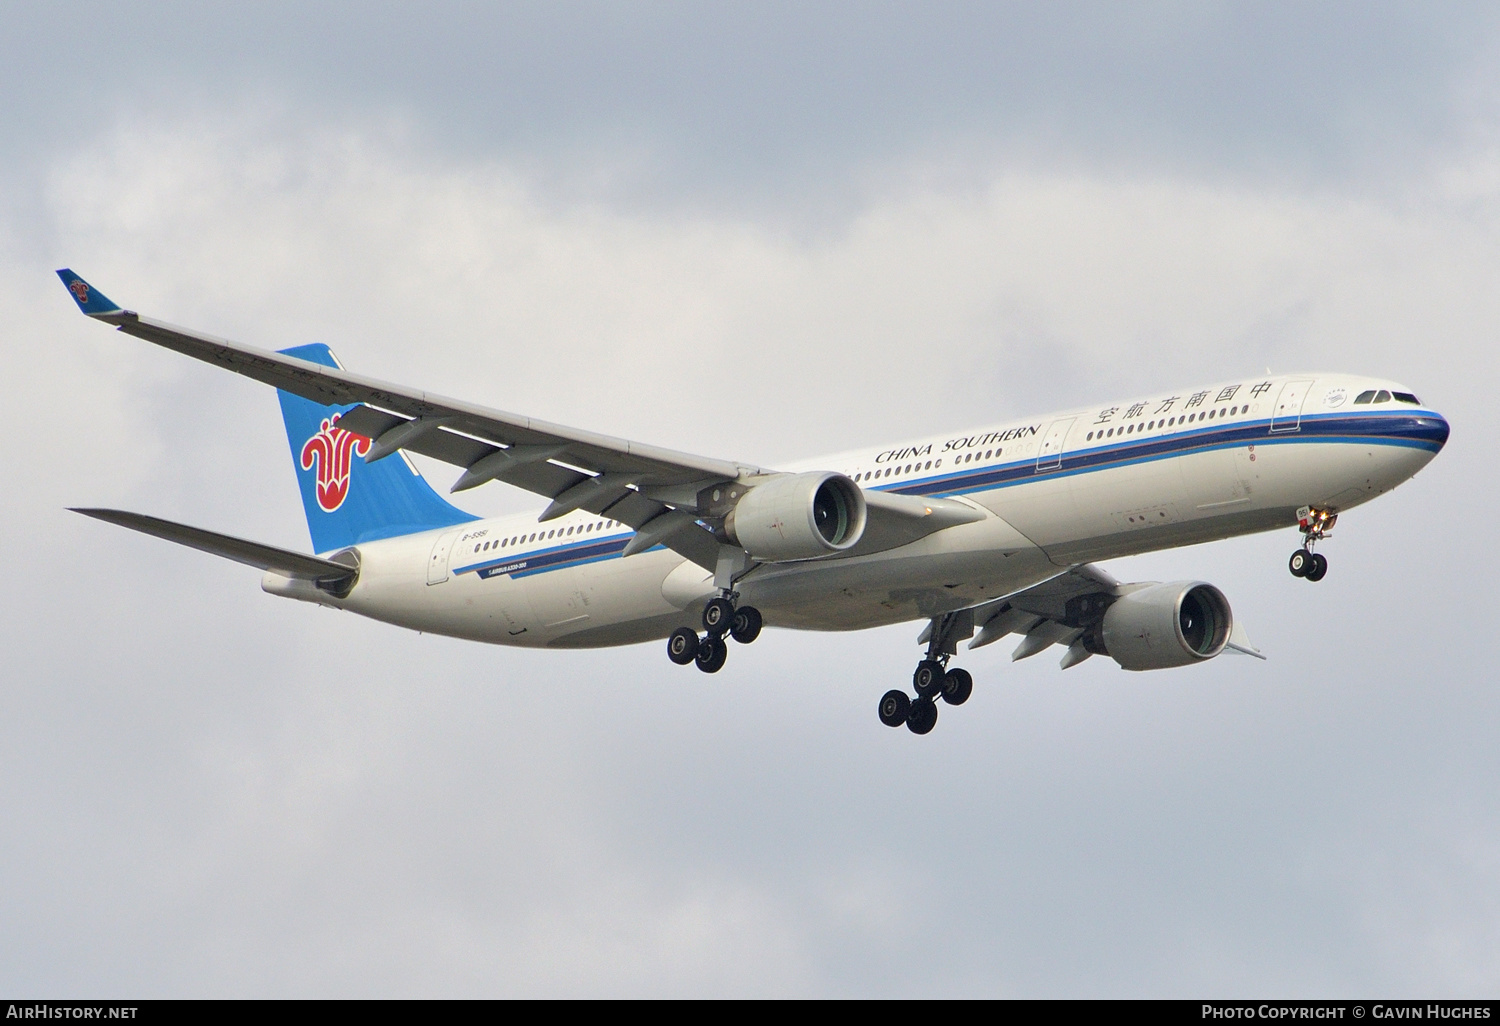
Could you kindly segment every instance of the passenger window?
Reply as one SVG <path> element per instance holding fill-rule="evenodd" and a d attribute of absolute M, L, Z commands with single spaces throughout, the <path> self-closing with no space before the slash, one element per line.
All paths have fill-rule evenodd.
<path fill-rule="evenodd" d="M 1415 405 L 1420 405 L 1420 400 L 1414 394 L 1405 392 L 1393 392 L 1392 394 L 1394 399 L 1400 402 Z"/>
<path fill-rule="evenodd" d="M 1086 441 L 1091 441 L 1093 438 L 1093 432 L 1089 432 L 1086 437 Z"/>
<path fill-rule="evenodd" d="M 1382 389 L 1377 394 L 1374 400 L 1376 404 L 1388 402 L 1391 400 L 1391 396 L 1389 392 Z"/>
<path fill-rule="evenodd" d="M 925 469 L 930 470 L 933 465 L 932 461 L 928 461 L 926 464 Z"/>
<path fill-rule="evenodd" d="M 1368 390 L 1359 394 L 1354 401 L 1354 405 L 1359 405 L 1370 404 L 1373 400 L 1376 394 L 1374 390 Z"/>

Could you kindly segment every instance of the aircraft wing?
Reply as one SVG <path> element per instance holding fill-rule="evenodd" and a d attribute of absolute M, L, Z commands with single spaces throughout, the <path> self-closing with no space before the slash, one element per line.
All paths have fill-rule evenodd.
<path fill-rule="evenodd" d="M 329 560 L 240 539 L 141 514 L 109 509 L 72 507 L 71 511 L 249 565 L 262 570 L 271 570 L 288 577 L 310 580 L 325 585 L 337 585 L 352 579 L 358 568 Z"/>
<path fill-rule="evenodd" d="M 1029 588 L 949 616 L 968 616 L 969 623 L 955 625 L 972 633 L 969 649 L 983 647 L 1014 633 L 1023 636 L 1012 656 L 1013 660 L 1030 657 L 1057 643 L 1067 648 L 1060 665 L 1064 670 L 1090 657 L 1082 645 L 1075 645 L 1112 599 L 1150 583 L 1123 584 L 1094 564 L 1082 564 Z M 1265 659 L 1264 655 L 1251 643 L 1240 621 L 1236 617 L 1225 650 Z"/>
<path fill-rule="evenodd" d="M 668 504 L 648 497 L 648 493 L 663 493 L 695 507 L 698 492 L 759 468 L 666 449 L 495 410 L 227 340 L 145 317 L 113 302 L 66 268 L 58 272 L 83 312 L 126 333 L 325 405 L 362 404 L 342 417 L 340 427 L 374 439 L 369 458 L 379 458 L 402 448 L 467 468 L 453 488 L 456 492 L 496 478 L 554 500 L 542 518 L 550 519 L 582 508 L 641 529 L 668 512 Z M 718 544 L 709 532 L 689 519 L 656 525 L 659 535 L 669 525 L 676 529 L 657 539 L 705 567 L 714 567 Z"/>
<path fill-rule="evenodd" d="M 341 417 L 339 427 L 374 440 L 366 459 L 375 461 L 403 448 L 465 469 L 451 490 L 464 490 L 497 479 L 553 500 L 539 519 L 546 521 L 581 508 L 636 528 L 638 536 L 626 555 L 662 543 L 709 570 L 716 567 L 720 542 L 690 514 L 708 505 L 701 493 L 744 476 L 768 473 L 752 465 L 689 454 L 500 411 L 234 342 L 149 318 L 115 304 L 69 269 L 57 271 L 83 312 L 126 333 L 324 405 L 359 404 Z M 949 499 L 914 499 L 871 492 L 868 501 L 867 537 L 851 554 L 862 554 L 908 543 L 937 530 L 983 518 L 983 513 Z"/>

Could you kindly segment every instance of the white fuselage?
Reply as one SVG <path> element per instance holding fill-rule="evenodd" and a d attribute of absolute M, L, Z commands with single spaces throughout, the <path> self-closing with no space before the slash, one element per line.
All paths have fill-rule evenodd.
<path fill-rule="evenodd" d="M 1076 564 L 1290 526 L 1303 506 L 1345 511 L 1409 479 L 1441 449 L 1449 430 L 1443 418 L 1391 382 L 1347 375 L 1310 374 L 1248 380 L 1054 414 L 819 458 L 785 470 L 840 471 L 867 490 L 952 498 L 985 512 L 984 519 L 878 553 L 755 566 L 736 586 L 770 625 L 815 630 L 851 630 L 934 616 L 1024 589 Z M 524 514 L 478 521 L 460 527 L 359 544 L 359 580 L 344 599 L 269 573 L 265 590 L 322 603 L 418 630 L 495 643 L 530 646 L 593 647 L 648 641 L 697 623 L 697 612 L 714 591 L 712 573 L 663 547 L 621 559 L 631 528 L 582 511 L 544 523 Z M 1356 399 L 1371 391 L 1408 397 L 1356 404 Z"/>

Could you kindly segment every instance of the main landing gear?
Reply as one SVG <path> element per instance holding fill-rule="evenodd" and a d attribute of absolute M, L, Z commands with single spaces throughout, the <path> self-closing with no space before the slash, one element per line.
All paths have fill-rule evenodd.
<path fill-rule="evenodd" d="M 1337 514 L 1326 510 L 1304 507 L 1298 510 L 1298 526 L 1304 537 L 1303 547 L 1294 552 L 1290 558 L 1288 566 L 1292 575 L 1315 582 L 1321 580 L 1326 574 L 1329 565 L 1326 557 L 1313 551 L 1318 541 L 1330 534 L 1337 520 Z"/>
<path fill-rule="evenodd" d="M 685 626 L 674 630 L 667 640 L 668 659 L 679 665 L 694 663 L 705 673 L 715 673 L 723 667 L 727 659 L 726 635 L 741 644 L 750 644 L 759 636 L 762 626 L 762 615 L 752 606 L 736 606 L 730 598 L 718 597 L 709 601 L 705 607 L 702 618 L 705 634 L 701 637 L 693 630 Z"/>
<path fill-rule="evenodd" d="M 921 735 L 932 731 L 937 721 L 937 698 L 955 707 L 969 700 L 973 690 L 973 679 L 965 669 L 946 667 L 962 637 L 972 636 L 973 628 L 972 619 L 960 614 L 947 614 L 934 618 L 928 631 L 928 656 L 919 663 L 913 675 L 914 700 L 901 690 L 889 690 L 881 699 L 878 710 L 881 723 L 894 728 L 905 724 L 912 733 Z"/>

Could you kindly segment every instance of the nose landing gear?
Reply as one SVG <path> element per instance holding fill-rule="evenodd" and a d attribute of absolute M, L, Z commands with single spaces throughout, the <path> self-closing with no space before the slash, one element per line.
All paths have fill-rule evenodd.
<path fill-rule="evenodd" d="M 1292 575 L 1315 582 L 1321 580 L 1326 574 L 1329 565 L 1326 557 L 1313 551 L 1318 541 L 1330 535 L 1337 520 L 1337 514 L 1326 510 L 1302 506 L 1298 511 L 1298 526 L 1304 537 L 1303 547 L 1294 552 L 1289 560 L 1289 570 Z"/>
<path fill-rule="evenodd" d="M 714 673 L 723 667 L 727 659 L 728 646 L 724 639 L 726 635 L 741 644 L 751 644 L 759 635 L 762 628 L 762 616 L 756 608 L 751 606 L 736 606 L 730 597 L 718 597 L 709 601 L 705 607 L 702 620 L 705 633 L 701 638 L 692 628 L 684 627 L 674 630 L 667 640 L 668 658 L 679 666 L 695 663 L 702 672 Z"/>

